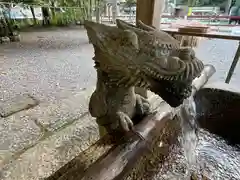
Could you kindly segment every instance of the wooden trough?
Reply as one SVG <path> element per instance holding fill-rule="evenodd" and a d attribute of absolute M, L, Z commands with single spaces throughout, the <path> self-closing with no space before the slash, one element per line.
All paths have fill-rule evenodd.
<path fill-rule="evenodd" d="M 179 121 L 175 120 L 174 119 L 176 113 L 174 109 L 170 108 L 166 103 L 162 103 L 153 113 L 145 118 L 135 127 L 134 131 L 130 132 L 124 136 L 120 134 L 114 134 L 114 136 L 106 135 L 93 145 L 79 155 L 67 164 L 46 180 L 125 180 L 123 179 L 129 180 L 150 179 L 156 173 L 157 169 L 164 161 L 168 155 L 171 145 L 178 142 L 177 138 L 180 132 L 180 128 Z M 214 67 L 209 65 L 205 67 L 201 76 L 193 81 L 193 95 L 205 84 L 215 71 Z"/>

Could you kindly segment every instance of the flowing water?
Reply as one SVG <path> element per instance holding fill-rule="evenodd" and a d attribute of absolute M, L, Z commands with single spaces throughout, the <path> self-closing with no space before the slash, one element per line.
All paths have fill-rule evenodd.
<path fill-rule="evenodd" d="M 192 169 L 196 168 L 197 164 L 196 150 L 198 139 L 196 129 L 197 131 L 196 121 L 195 123 L 196 111 L 196 106 L 192 96 L 190 98 L 185 100 L 179 111 L 178 116 L 181 122 L 182 134 L 179 138 L 182 147 L 184 151 L 184 155 L 186 159 L 187 163 L 187 166 L 185 174 L 186 178 L 190 177 Z"/>
<path fill-rule="evenodd" d="M 178 116 L 181 122 L 182 134 L 179 138 L 180 145 L 173 145 L 169 157 L 165 163 L 161 168 L 158 173 L 153 179 L 160 180 L 187 180 L 191 179 L 202 180 L 240 180 L 240 149 L 237 147 L 233 147 L 229 145 L 222 139 L 202 129 L 197 129 L 195 121 L 195 117 L 196 113 L 195 108 L 195 104 L 192 98 L 188 98 L 178 110 Z"/>

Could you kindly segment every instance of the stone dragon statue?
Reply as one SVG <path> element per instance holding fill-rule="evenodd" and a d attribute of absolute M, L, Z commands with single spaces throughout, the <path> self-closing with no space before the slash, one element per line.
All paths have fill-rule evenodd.
<path fill-rule="evenodd" d="M 157 94 L 171 106 L 176 107 L 182 104 L 183 100 L 189 96 L 191 92 L 191 84 L 193 79 L 199 76 L 204 67 L 203 63 L 195 57 L 194 51 L 190 48 L 180 48 L 178 41 L 168 34 L 164 32 L 146 25 L 139 21 L 136 26 L 117 19 L 117 26 L 109 26 L 86 20 L 84 25 L 87 31 L 89 42 L 93 45 L 95 53 L 94 60 L 97 73 L 97 83 L 96 88 L 90 99 L 89 108 L 90 114 L 95 117 L 98 124 L 106 128 L 107 132 L 111 132 L 117 130 L 124 132 L 131 130 L 136 122 L 134 119 L 140 119 L 150 112 L 150 104 L 145 98 L 135 93 L 135 87 L 148 89 Z"/>

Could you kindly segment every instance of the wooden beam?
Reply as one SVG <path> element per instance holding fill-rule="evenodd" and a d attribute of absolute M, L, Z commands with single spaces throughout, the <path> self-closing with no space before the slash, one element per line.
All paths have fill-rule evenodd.
<path fill-rule="evenodd" d="M 152 26 L 158 29 L 160 28 L 161 17 L 164 7 L 164 0 L 137 0 L 137 5 L 136 20 L 140 20 L 144 23 L 150 26 Z"/>

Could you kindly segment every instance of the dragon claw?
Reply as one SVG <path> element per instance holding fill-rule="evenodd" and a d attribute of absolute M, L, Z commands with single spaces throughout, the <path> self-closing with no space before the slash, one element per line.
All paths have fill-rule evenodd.
<path fill-rule="evenodd" d="M 119 120 L 119 127 L 120 125 L 119 129 L 120 127 L 123 131 L 127 132 L 131 130 L 132 130 L 134 125 L 132 121 L 128 115 L 122 112 L 118 112 Z"/>

